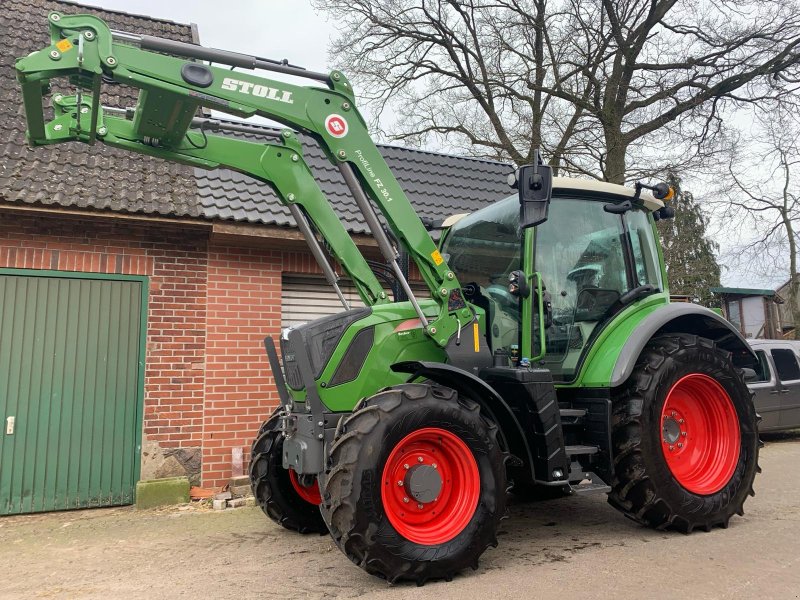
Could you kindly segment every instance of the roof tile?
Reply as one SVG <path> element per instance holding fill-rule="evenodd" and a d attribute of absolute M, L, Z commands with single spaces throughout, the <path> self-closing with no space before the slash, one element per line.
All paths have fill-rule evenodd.
<path fill-rule="evenodd" d="M 0 15 L 0 30 L 11 32 L 0 58 L 0 141 L 0 198 L 6 201 L 186 217 L 194 217 L 284 226 L 295 225 L 288 209 L 280 204 L 272 188 L 232 169 L 201 170 L 97 144 L 91 147 L 78 143 L 31 149 L 24 144 L 25 125 L 19 88 L 15 81 L 14 60 L 49 43 L 46 15 L 53 9 L 66 13 L 86 12 L 100 16 L 113 28 L 191 42 L 191 26 L 137 15 L 107 11 L 59 0 L 5 0 Z M 470 212 L 508 195 L 506 176 L 511 166 L 487 160 L 458 157 L 380 144 L 379 149 L 420 216 L 439 219 L 458 212 Z M 300 135 L 305 157 L 322 190 L 349 231 L 366 234 L 366 226 L 337 168 L 328 161 L 320 145 L 310 136 Z M 123 85 L 105 86 L 103 103 L 122 107 L 135 105 L 138 92 Z M 235 134 L 244 138 L 265 143 L 277 141 L 278 129 L 262 126 L 263 135 Z"/>

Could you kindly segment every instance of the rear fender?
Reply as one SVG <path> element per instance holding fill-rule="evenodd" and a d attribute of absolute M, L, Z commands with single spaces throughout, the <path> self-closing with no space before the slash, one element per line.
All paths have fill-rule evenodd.
<path fill-rule="evenodd" d="M 483 414 L 498 425 L 506 451 L 522 462 L 524 472 L 534 479 L 533 460 L 530 447 L 518 420 L 507 403 L 490 385 L 471 373 L 448 364 L 422 361 L 407 361 L 394 364 L 390 367 L 393 371 L 412 374 L 409 380 L 421 377 L 455 390 L 461 395 L 469 398 L 478 403 Z"/>
<path fill-rule="evenodd" d="M 756 364 L 756 356 L 743 336 L 731 323 L 713 311 L 705 307 L 687 303 L 670 303 L 656 310 L 643 319 L 636 327 L 623 346 L 617 357 L 609 385 L 614 388 L 626 382 L 633 370 L 636 362 L 647 343 L 655 336 L 668 333 L 685 333 L 698 335 L 715 341 L 718 347 L 731 352 L 734 364 L 740 368 L 750 368 Z"/>

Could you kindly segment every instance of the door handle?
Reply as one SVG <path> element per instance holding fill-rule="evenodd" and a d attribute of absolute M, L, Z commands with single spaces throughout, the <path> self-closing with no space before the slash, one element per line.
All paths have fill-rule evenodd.
<path fill-rule="evenodd" d="M 771 395 L 776 395 L 782 392 L 779 391 L 777 390 L 773 390 L 768 393 Z"/>
<path fill-rule="evenodd" d="M 780 391 L 781 394 L 785 394 L 789 393 L 789 389 L 784 389 Z"/>

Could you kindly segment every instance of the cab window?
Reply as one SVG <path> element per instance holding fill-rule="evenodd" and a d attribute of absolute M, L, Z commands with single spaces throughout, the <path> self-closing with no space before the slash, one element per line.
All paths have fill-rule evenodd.
<path fill-rule="evenodd" d="M 574 376 L 582 352 L 595 328 L 608 317 L 622 294 L 629 289 L 624 253 L 625 233 L 620 215 L 606 212 L 602 201 L 557 197 L 551 202 L 548 221 L 537 227 L 535 234 L 535 269 L 541 274 L 543 283 L 551 297 L 553 309 L 553 324 L 545 332 L 546 352 L 544 360 L 557 379 L 568 380 Z M 539 333 L 534 330 L 534 340 Z"/>
<path fill-rule="evenodd" d="M 659 289 L 663 289 L 659 259 L 657 255 L 655 235 L 647 213 L 641 210 L 633 210 L 626 213 L 626 219 L 630 235 L 637 285 L 652 285 Z"/>
<path fill-rule="evenodd" d="M 442 253 L 449 266 L 456 274 L 464 289 L 467 299 L 485 310 L 487 317 L 487 343 L 492 350 L 504 349 L 510 356 L 519 339 L 521 318 L 518 298 L 508 291 L 509 273 L 522 268 L 521 255 L 522 234 L 519 221 L 519 202 L 517 196 L 512 196 L 465 217 L 453 226 L 442 246 Z"/>

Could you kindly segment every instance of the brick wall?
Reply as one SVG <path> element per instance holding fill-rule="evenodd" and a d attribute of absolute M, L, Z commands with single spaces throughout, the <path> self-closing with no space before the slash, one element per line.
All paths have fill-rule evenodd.
<path fill-rule="evenodd" d="M 318 274 L 318 268 L 309 254 L 210 245 L 207 230 L 157 225 L 142 225 L 46 216 L 39 217 L 0 213 L 0 267 L 144 275 L 150 278 L 144 413 L 144 442 L 160 448 L 196 448 L 202 452 L 202 484 L 208 488 L 223 485 L 231 476 L 231 451 L 241 448 L 246 470 L 250 444 L 260 424 L 279 403 L 263 347 L 263 337 L 280 333 L 282 272 Z"/>
<path fill-rule="evenodd" d="M 207 234 L 203 230 L 123 224 L 65 218 L 27 216 L 2 214 L 0 218 L 0 267 L 9 268 L 145 275 L 150 280 L 144 411 L 144 439 L 166 448 L 201 446 L 204 393 L 204 361 L 206 337 L 206 302 Z"/>

